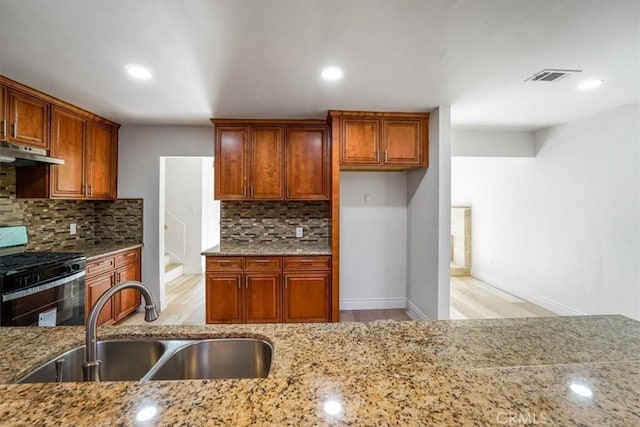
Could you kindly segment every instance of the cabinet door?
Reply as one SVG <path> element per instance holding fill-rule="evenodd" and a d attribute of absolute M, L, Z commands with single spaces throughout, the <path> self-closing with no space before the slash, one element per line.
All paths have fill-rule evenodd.
<path fill-rule="evenodd" d="M 214 178 L 215 199 L 222 200 L 242 200 L 247 197 L 246 188 L 246 184 L 245 163 L 246 159 L 245 146 L 247 138 L 247 127 L 216 127 L 215 139 Z"/>
<path fill-rule="evenodd" d="M 281 273 L 245 273 L 244 279 L 245 283 L 245 293 L 244 297 L 245 307 L 245 319 L 247 323 L 274 323 L 282 321 L 281 297 Z"/>
<path fill-rule="evenodd" d="M 87 303 L 85 309 L 85 317 L 87 317 L 92 307 L 102 295 L 114 285 L 114 275 L 111 273 L 110 273 L 86 279 L 86 299 Z M 114 322 L 114 298 L 111 298 L 104 306 L 99 315 L 98 320 L 98 325 L 110 324 Z"/>
<path fill-rule="evenodd" d="M 65 165 L 54 165 L 50 167 L 51 185 L 51 197 L 58 197 L 76 199 L 84 198 L 85 194 L 84 171 L 84 146 L 86 122 L 83 118 L 59 108 L 53 107 L 52 112 L 51 135 L 51 145 L 50 152 L 51 156 L 64 159 Z"/>
<path fill-rule="evenodd" d="M 291 200 L 329 200 L 329 169 L 327 131 L 326 127 L 307 128 L 287 128 L 286 149 L 286 199 Z"/>
<path fill-rule="evenodd" d="M 420 166 L 422 163 L 422 121 L 418 119 L 410 120 L 383 119 L 383 163 L 390 165 Z"/>
<path fill-rule="evenodd" d="M 330 317 L 329 306 L 330 308 L 330 272 L 302 272 L 300 273 L 285 273 L 284 278 L 284 322 L 328 322 Z"/>
<path fill-rule="evenodd" d="M 14 90 L 8 89 L 9 129 L 8 141 L 14 142 L 35 147 L 49 149 L 49 144 L 48 138 L 49 130 L 49 104 L 42 100 L 22 93 Z"/>
<path fill-rule="evenodd" d="M 6 94 L 7 90 L 4 86 L 0 86 L 0 139 L 5 140 L 7 136 L 8 131 L 7 129 L 8 127 L 7 112 L 5 108 L 6 102 Z"/>
<path fill-rule="evenodd" d="M 206 280 L 205 298 L 206 312 L 206 323 L 238 323 L 242 322 L 242 302 L 241 273 L 206 273 Z"/>
<path fill-rule="evenodd" d="M 116 199 L 117 151 L 117 131 L 116 129 L 88 121 L 87 128 L 86 151 L 85 156 L 86 178 L 86 190 L 87 198 L 94 199 Z"/>
<path fill-rule="evenodd" d="M 284 165 L 284 155 L 283 132 L 282 127 L 275 127 L 252 127 L 249 147 L 249 176 L 250 178 L 248 194 L 249 198 L 259 200 L 282 200 L 284 196 L 284 175 L 283 171 Z"/>
<path fill-rule="evenodd" d="M 119 292 L 116 296 L 115 317 L 116 321 L 120 320 L 136 310 L 140 303 L 140 294 L 138 291 L 131 289 L 126 289 Z M 121 268 L 115 273 L 116 277 L 116 284 L 127 281 L 140 281 L 140 267 L 138 263 L 133 263 Z"/>
<path fill-rule="evenodd" d="M 340 123 L 341 140 L 340 154 L 340 164 L 347 166 L 370 165 L 376 165 L 380 164 L 381 157 L 380 150 L 380 124 L 378 119 L 343 118 Z"/>

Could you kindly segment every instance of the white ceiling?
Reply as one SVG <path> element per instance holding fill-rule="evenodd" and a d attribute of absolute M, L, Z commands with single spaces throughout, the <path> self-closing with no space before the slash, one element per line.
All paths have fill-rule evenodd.
<path fill-rule="evenodd" d="M 0 0 L 0 73 L 122 123 L 206 124 L 209 117 L 324 118 L 328 109 L 350 109 L 400 111 L 425 111 L 439 105 L 451 105 L 453 125 L 460 127 L 535 129 L 580 117 L 640 99 L 640 0 L 317 0 L 112 1 L 94 0 Z M 524 83 L 525 79 L 543 68 L 582 69 L 581 75 L 554 83 Z M 134 82 L 124 73 L 123 66 L 129 62 L 149 66 L 156 75 L 151 82 Z M 318 78 L 324 65 L 341 65 L 345 74 L 341 81 L 330 83 Z M 576 91 L 576 82 L 588 77 L 605 77 L 606 85 L 588 93 Z"/>

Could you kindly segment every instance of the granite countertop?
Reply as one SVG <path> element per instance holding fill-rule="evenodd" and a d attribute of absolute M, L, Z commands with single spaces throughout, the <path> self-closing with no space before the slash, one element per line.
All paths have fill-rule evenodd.
<path fill-rule="evenodd" d="M 66 247 L 59 250 L 65 252 L 79 252 L 84 254 L 88 261 L 97 258 L 114 254 L 121 251 L 138 248 L 143 246 L 143 243 L 129 242 L 122 242 L 120 243 L 105 243 L 95 244 L 87 243 L 75 245 L 71 247 Z"/>
<path fill-rule="evenodd" d="M 415 322 L 384 321 L 365 323 L 186 326 L 117 326 L 100 328 L 98 337 L 261 337 L 274 346 L 273 366 L 267 379 L 36 384 L 8 384 L 54 356 L 83 342 L 82 327 L 32 328 L 0 328 L 0 425 L 405 425 L 534 425 L 640 426 L 640 322 L 617 315 L 496 320 Z M 141 409 L 152 406 L 158 411 L 147 423 L 135 420 Z"/>
<path fill-rule="evenodd" d="M 301 242 L 296 241 L 292 242 L 257 242 L 253 243 L 241 242 L 223 242 L 200 253 L 206 256 L 276 256 L 301 255 L 331 255 L 331 249 L 328 242 Z"/>

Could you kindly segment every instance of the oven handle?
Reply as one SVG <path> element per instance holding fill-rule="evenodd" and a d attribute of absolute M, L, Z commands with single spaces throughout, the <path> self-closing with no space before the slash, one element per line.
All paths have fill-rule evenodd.
<path fill-rule="evenodd" d="M 62 278 L 52 281 L 42 285 L 39 285 L 25 289 L 2 295 L 2 302 L 5 302 L 13 300 L 38 293 L 52 288 L 57 287 L 82 277 L 86 276 L 86 271 L 81 271 L 72 275 L 66 276 Z"/>

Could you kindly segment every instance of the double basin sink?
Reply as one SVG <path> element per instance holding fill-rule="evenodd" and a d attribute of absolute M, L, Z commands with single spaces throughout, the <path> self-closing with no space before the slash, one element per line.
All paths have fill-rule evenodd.
<path fill-rule="evenodd" d="M 201 340 L 167 339 L 103 340 L 97 342 L 98 358 L 101 362 L 101 381 L 133 381 L 211 379 L 256 378 L 266 378 L 270 369 L 273 349 L 269 343 L 263 340 L 244 338 L 226 338 Z M 85 354 L 84 344 L 52 359 L 20 379 L 17 383 L 70 382 L 83 382 L 83 365 Z"/>

